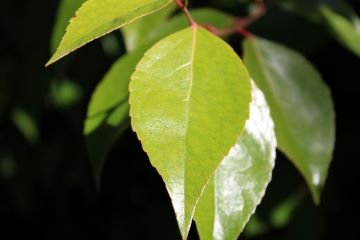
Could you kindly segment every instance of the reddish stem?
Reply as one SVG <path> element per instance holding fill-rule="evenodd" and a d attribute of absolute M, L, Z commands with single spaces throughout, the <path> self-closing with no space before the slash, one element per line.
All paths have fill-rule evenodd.
<path fill-rule="evenodd" d="M 183 9 L 185 7 L 181 0 L 175 0 L 176 4 L 178 5 L 179 9 Z"/>
<path fill-rule="evenodd" d="M 247 38 L 249 38 L 253 37 L 253 34 L 245 29 L 241 29 L 237 30 L 237 32 L 238 33 L 244 37 Z"/>
<path fill-rule="evenodd" d="M 266 5 L 265 5 L 263 0 L 255 0 L 256 2 L 256 10 L 250 15 L 246 17 L 242 18 L 238 17 L 234 18 L 234 22 L 232 27 L 225 29 L 220 29 L 215 27 L 215 26 L 208 24 L 202 25 L 208 30 L 216 35 L 221 36 L 225 36 L 230 35 L 234 33 L 237 33 L 245 37 L 250 37 L 253 35 L 245 29 L 260 18 L 265 14 L 267 10 Z"/>
<path fill-rule="evenodd" d="M 184 12 L 187 17 L 187 18 L 189 22 L 192 26 L 197 26 L 197 24 L 192 17 L 187 7 L 188 3 L 188 2 L 189 1 L 185 0 L 185 4 L 183 4 L 182 0 L 175 0 L 176 3 L 179 8 L 180 9 Z"/>

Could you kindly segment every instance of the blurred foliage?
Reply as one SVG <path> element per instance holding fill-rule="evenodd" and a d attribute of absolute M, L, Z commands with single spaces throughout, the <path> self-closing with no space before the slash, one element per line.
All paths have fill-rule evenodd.
<path fill-rule="evenodd" d="M 127 131 L 111 149 L 104 170 L 100 190 L 96 191 L 82 130 L 88 102 L 95 87 L 115 59 L 126 50 L 120 34 L 111 35 L 111 39 L 104 39 L 90 44 L 52 67 L 44 69 L 44 65 L 50 54 L 50 39 L 59 1 L 24 1 L 0 1 L 0 32 L 0 131 L 0 214 L 3 218 L 0 239 L 28 238 L 33 239 L 177 239 L 178 232 L 170 201 L 160 177 L 150 165 L 132 131 Z M 314 206 L 309 195 L 304 193 L 304 181 L 294 168 L 282 155 L 278 156 L 274 176 L 263 202 L 259 207 L 245 234 L 241 239 L 311 239 L 356 239 L 358 235 L 356 208 L 360 199 L 357 174 L 360 169 L 356 164 L 360 151 L 357 145 L 360 120 L 355 108 L 358 101 L 360 84 L 356 77 L 360 59 L 349 52 L 335 40 L 326 28 L 317 22 L 280 6 L 280 0 L 268 0 L 269 13 L 249 29 L 256 34 L 284 44 L 304 53 L 317 67 L 330 87 L 335 100 L 337 115 L 337 140 L 334 159 L 320 207 Z M 244 16 L 248 11 L 250 1 L 230 0 L 225 1 L 205 0 L 190 1 L 192 7 L 209 6 L 222 9 L 234 15 Z M 230 42 L 240 54 L 239 36 L 230 37 Z M 360 9 L 359 1 L 348 1 L 359 15 Z M 188 239 L 198 239 L 194 226 Z"/>

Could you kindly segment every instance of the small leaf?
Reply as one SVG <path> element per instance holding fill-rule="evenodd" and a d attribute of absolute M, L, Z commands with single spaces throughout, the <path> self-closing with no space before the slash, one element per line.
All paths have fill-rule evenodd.
<path fill-rule="evenodd" d="M 251 100 L 249 76 L 239 57 L 227 44 L 217 37 L 201 28 L 195 26 L 176 33 L 162 40 L 149 50 L 137 66 L 130 83 L 130 113 L 132 126 L 142 143 L 144 149 L 147 153 L 153 166 L 157 168 L 165 183 L 173 204 L 182 237 L 186 239 L 192 220 L 195 206 L 206 183 L 217 167 L 241 134 L 249 114 L 249 105 Z"/>
<path fill-rule="evenodd" d="M 342 8 L 335 8 L 338 10 L 336 11 L 326 5 L 321 5 L 320 10 L 325 20 L 329 26 L 336 39 L 351 51 L 355 54 L 360 57 L 360 19 L 352 9 L 345 3 L 341 3 Z"/>
<path fill-rule="evenodd" d="M 34 118 L 26 112 L 20 108 L 15 108 L 11 113 L 11 119 L 14 124 L 22 134 L 28 142 L 33 143 L 34 143 L 38 140 L 39 136 L 39 131 L 38 127 Z"/>
<path fill-rule="evenodd" d="M 303 200 L 302 197 L 303 196 L 298 193 L 288 196 L 287 198 L 280 202 L 274 208 L 271 212 L 270 221 L 273 227 L 278 228 L 284 228 L 290 222 L 294 212 L 302 200 Z"/>
<path fill-rule="evenodd" d="M 325 182 L 329 166 L 331 162 L 334 145 L 335 134 L 334 111 L 330 91 L 323 82 L 320 75 L 314 67 L 302 56 L 298 53 L 285 47 L 263 39 L 254 37 L 246 40 L 244 44 L 245 54 L 245 62 L 253 79 L 264 93 L 271 110 L 271 114 L 275 124 L 275 130 L 279 148 L 289 157 L 305 178 L 308 184 L 316 203 L 320 202 L 320 194 Z"/>
<path fill-rule="evenodd" d="M 51 53 L 55 52 L 56 48 L 59 44 L 63 35 L 64 35 L 67 26 L 71 17 L 73 17 L 76 11 L 82 4 L 85 0 L 62 0 L 59 5 L 57 14 L 52 33 L 51 40 Z"/>
<path fill-rule="evenodd" d="M 90 1 L 86 1 L 77 12 L 75 17 L 71 21 L 61 42 L 56 52 L 48 62 L 46 65 L 49 65 L 54 62 L 80 47 L 93 40 L 142 17 L 157 11 L 163 8 L 172 2 L 172 0 L 133 0 L 129 1 L 125 0 L 92 0 Z"/>
<path fill-rule="evenodd" d="M 162 9 L 158 12 L 156 14 L 152 14 L 144 17 L 134 22 L 123 27 L 122 30 L 124 37 L 126 48 L 129 52 L 137 48 L 143 44 L 149 42 L 154 34 L 154 29 L 159 26 L 164 24 L 171 13 L 176 9 L 177 5 L 175 4 L 170 4 L 170 5 Z"/>
<path fill-rule="evenodd" d="M 52 102 L 56 107 L 65 109 L 70 107 L 77 103 L 82 97 L 83 93 L 82 88 L 78 83 L 69 79 L 61 79 L 59 80 L 55 80 L 51 82 L 50 96 L 52 101 Z"/>
<path fill-rule="evenodd" d="M 107 153 L 115 140 L 129 127 L 129 120 L 128 113 L 129 109 L 128 100 L 129 95 L 128 90 L 128 85 L 132 74 L 136 65 L 143 55 L 146 49 L 142 48 L 126 55 L 113 64 L 110 70 L 101 81 L 96 88 L 91 98 L 88 109 L 87 117 L 85 123 L 84 133 L 87 139 L 87 145 L 97 184 L 99 185 L 101 174 Z"/>
<path fill-rule="evenodd" d="M 244 132 L 220 165 L 206 187 L 202 196 L 196 208 L 195 215 L 195 219 L 198 231 L 201 239 L 212 239 L 216 240 L 229 239 L 237 239 L 265 193 L 266 188 L 271 179 L 272 172 L 276 153 L 276 141 L 273 122 L 270 116 L 269 108 L 261 91 L 253 84 L 252 97 L 252 103 L 250 107 L 250 118 L 246 123 Z"/>

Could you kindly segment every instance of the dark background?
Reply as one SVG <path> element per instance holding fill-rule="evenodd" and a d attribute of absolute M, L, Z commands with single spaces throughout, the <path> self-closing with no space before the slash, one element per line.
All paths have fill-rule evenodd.
<path fill-rule="evenodd" d="M 58 2 L 54 0 L 42 1 L 0 1 L 0 198 L 0 239 L 146 239 L 180 239 L 169 198 L 161 179 L 149 162 L 134 134 L 129 130 L 120 138 L 112 149 L 104 170 L 100 192 L 96 191 L 82 131 L 88 101 L 95 86 L 114 60 L 124 51 L 121 42 L 118 52 L 112 55 L 106 54 L 99 41 L 93 42 L 48 69 L 43 66 L 50 56 L 49 49 L 50 36 Z M 253 222 L 240 239 L 357 239 L 359 224 L 357 210 L 359 190 L 357 175 L 359 171 L 358 162 L 360 153 L 358 145 L 359 127 L 359 78 L 360 58 L 355 56 L 333 40 L 324 27 L 312 23 L 303 18 L 284 12 L 271 1 L 268 15 L 250 29 L 258 35 L 277 41 L 303 52 L 309 60 L 315 64 L 332 90 L 337 116 L 337 138 L 333 161 L 321 204 L 318 208 L 312 202 L 303 180 L 288 160 L 279 153 L 273 179 L 263 202 L 258 209 L 256 217 L 261 222 L 260 227 Z M 52 91 L 52 84 L 63 81 L 67 78 L 77 89 L 76 99 L 67 105 L 59 103 Z M 288 196 L 296 202 L 288 211 L 290 218 L 279 226 L 271 220 L 274 209 L 287 202 Z M 236 14 L 244 13 L 244 5 L 239 4 L 232 6 L 230 1 L 199 1 L 192 1 L 193 7 L 210 4 Z M 31 117 L 37 133 L 26 137 L 16 120 L 19 109 Z M 240 37 L 234 37 L 229 40 L 239 52 Z M 198 239 L 193 227 L 189 239 Z M 360 6 L 358 0 L 355 6 L 359 12 Z"/>

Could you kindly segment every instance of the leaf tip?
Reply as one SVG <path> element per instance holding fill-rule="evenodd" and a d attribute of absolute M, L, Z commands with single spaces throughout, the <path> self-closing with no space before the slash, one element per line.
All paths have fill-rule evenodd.
<path fill-rule="evenodd" d="M 45 67 L 48 67 L 60 59 L 62 56 L 59 56 L 56 51 L 53 55 L 48 61 L 45 65 Z"/>
<path fill-rule="evenodd" d="M 316 206 L 319 206 L 321 201 L 321 198 L 322 186 L 310 186 L 310 190 L 312 198 L 313 201 Z"/>

